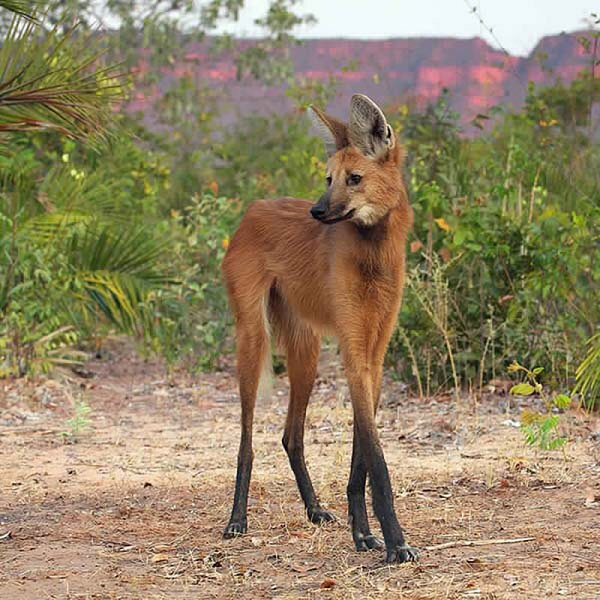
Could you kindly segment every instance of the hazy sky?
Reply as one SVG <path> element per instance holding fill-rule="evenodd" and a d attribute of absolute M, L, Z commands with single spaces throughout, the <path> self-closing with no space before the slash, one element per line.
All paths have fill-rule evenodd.
<path fill-rule="evenodd" d="M 522 55 L 529 53 L 539 38 L 544 35 L 584 28 L 591 12 L 600 13 L 600 0 L 382 0 L 304 0 L 299 6 L 300 12 L 313 14 L 318 20 L 318 24 L 299 32 L 302 37 L 346 37 L 369 38 L 432 36 L 483 37 L 496 47 L 498 45 L 469 10 L 469 5 L 478 7 L 485 22 L 489 25 L 500 42 L 510 53 Z M 259 30 L 253 23 L 253 19 L 265 12 L 270 0 L 246 0 L 246 7 L 241 16 L 240 22 L 228 30 L 238 34 L 250 36 L 259 34 Z"/>

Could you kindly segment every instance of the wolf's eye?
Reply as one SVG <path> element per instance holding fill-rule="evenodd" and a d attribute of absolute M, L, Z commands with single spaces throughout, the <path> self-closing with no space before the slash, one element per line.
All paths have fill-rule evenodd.
<path fill-rule="evenodd" d="M 328 187 L 331 186 L 332 182 L 332 178 L 331 176 L 327 176 L 326 178 L 326 182 Z"/>
<path fill-rule="evenodd" d="M 358 174 L 354 173 L 352 173 L 348 178 L 348 184 L 351 185 L 356 185 L 360 183 L 362 179 L 362 176 Z"/>

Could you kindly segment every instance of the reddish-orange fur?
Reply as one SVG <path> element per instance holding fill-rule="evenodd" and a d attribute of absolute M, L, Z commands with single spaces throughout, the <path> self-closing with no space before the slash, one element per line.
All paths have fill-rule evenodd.
<path fill-rule="evenodd" d="M 354 411 L 355 440 L 348 493 L 354 540 L 359 551 L 379 545 L 369 529 L 364 506 L 365 474 L 370 474 L 376 513 L 382 525 L 389 561 L 413 560 L 412 550 L 406 545 L 395 516 L 389 478 L 375 424 L 375 415 L 380 394 L 383 360 L 401 302 L 405 264 L 405 242 L 413 220 L 401 174 L 402 150 L 391 140 L 383 156 L 368 156 L 348 142 L 343 125 L 335 120 L 335 132 L 331 126 L 332 119 L 318 110 L 316 114 L 334 134 L 337 152 L 329 159 L 327 171 L 331 183 L 319 204 L 326 208 L 325 215 L 349 214 L 349 219 L 328 225 L 311 217 L 312 202 L 296 199 L 259 200 L 250 205 L 229 246 L 222 268 L 236 325 L 238 369 L 242 407 L 242 433 L 234 509 L 225 537 L 246 531 L 246 505 L 252 460 L 252 420 L 260 375 L 269 359 L 271 333 L 286 353 L 290 387 L 290 401 L 283 442 L 312 522 L 330 521 L 333 517 L 320 507 L 304 462 L 303 439 L 305 411 L 315 377 L 321 334 L 333 334 L 339 341 Z M 362 177 L 358 184 L 349 183 L 350 174 Z"/>

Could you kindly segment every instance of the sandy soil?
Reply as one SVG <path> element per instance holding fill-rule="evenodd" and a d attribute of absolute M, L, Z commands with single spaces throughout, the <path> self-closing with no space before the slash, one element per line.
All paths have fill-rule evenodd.
<path fill-rule="evenodd" d="M 401 385 L 388 381 L 380 420 L 380 431 L 393 480 L 396 508 L 410 542 L 420 548 L 451 542 L 484 541 L 530 537 L 532 541 L 422 550 L 419 564 L 386 567 L 381 552 L 355 553 L 346 520 L 345 488 L 351 450 L 351 412 L 344 383 L 335 361 L 325 361 L 309 411 L 306 457 L 323 504 L 337 514 L 340 522 L 319 528 L 307 522 L 280 440 L 286 406 L 287 380 L 277 379 L 272 399 L 259 403 L 256 420 L 255 461 L 249 512 L 249 533 L 238 540 L 224 541 L 220 535 L 229 515 L 235 474 L 239 410 L 232 370 L 193 378 L 175 375 L 168 380 L 163 369 L 123 350 L 107 359 L 90 363 L 93 379 L 79 379 L 68 385 L 51 381 L 0 381 L 0 599 L 55 599 L 326 598 L 600 599 L 600 419 L 575 410 L 562 417 L 570 440 L 565 454 L 525 448 L 514 424 L 521 408 L 506 396 L 491 395 L 458 403 L 442 398 L 421 401 L 406 396 Z M 78 432 L 75 443 L 65 443 L 60 434 L 73 428 L 67 424 L 76 401 L 90 406 L 89 425 Z"/>

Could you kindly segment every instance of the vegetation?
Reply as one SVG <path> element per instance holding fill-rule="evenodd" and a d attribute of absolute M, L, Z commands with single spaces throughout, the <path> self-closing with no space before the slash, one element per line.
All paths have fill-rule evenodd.
<path fill-rule="evenodd" d="M 61 439 L 65 442 L 76 442 L 78 438 L 91 424 L 91 420 L 88 415 L 91 413 L 91 407 L 82 399 L 74 399 L 73 406 L 73 416 L 65 422 L 65 425 L 68 429 L 60 433 Z"/>
<path fill-rule="evenodd" d="M 70 3 L 52 3 L 41 47 L 31 4 L 14 0 L 0 4 L 20 13 L 8 24 L 0 54 L 0 135 L 7 141 L 0 155 L 0 377 L 33 374 L 71 365 L 83 359 L 82 351 L 97 350 L 113 331 L 133 335 L 145 349 L 163 354 L 169 363 L 193 369 L 218 367 L 220 355 L 230 350 L 229 319 L 218 267 L 243 209 L 256 197 L 287 195 L 314 198 L 323 186 L 324 154 L 300 110 L 286 117 L 252 117 L 214 138 L 219 103 L 184 79 L 161 99 L 160 112 L 169 137 L 145 129 L 139 120 L 114 113 L 110 107 L 122 100 L 130 84 L 121 76 L 135 56 L 124 49 L 149 42 L 144 36 L 173 38 L 188 14 L 157 3 L 152 14 L 127 12 L 128 2 L 110 3 L 122 26 L 110 43 L 86 32 L 93 4 L 73 3 L 83 22 L 73 27 L 64 10 Z M 522 112 L 498 111 L 491 125 L 476 138 L 464 137 L 445 93 L 422 112 L 397 103 L 386 108 L 407 149 L 406 176 L 415 213 L 415 225 L 409 247 L 408 282 L 398 327 L 388 357 L 389 368 L 423 395 L 451 387 L 477 390 L 502 375 L 513 361 L 543 367 L 548 388 L 563 392 L 578 391 L 593 405 L 599 396 L 600 265 L 596 259 L 600 230 L 600 153 L 589 111 L 600 87 L 592 69 L 568 85 L 559 82 L 547 89 L 530 88 Z M 271 80 L 291 77 L 284 50 L 295 26 L 307 20 L 292 13 L 294 3 L 276 0 L 263 21 L 266 37 L 237 63 L 241 72 Z M 242 2 L 213 2 L 206 4 L 202 19 L 185 35 L 203 35 L 221 18 L 234 18 Z M 300 108 L 316 97 L 322 103 L 335 88 L 333 80 L 323 87 L 296 81 L 289 94 Z M 117 69 L 102 63 L 101 45 L 111 58 L 124 57 L 126 63 Z M 152 55 L 157 64 L 182 47 L 180 43 Z"/>
<path fill-rule="evenodd" d="M 598 269 L 592 257 L 598 242 L 599 147 L 589 141 L 584 129 L 562 128 L 551 99 L 577 93 L 580 79 L 569 86 L 555 85 L 556 97 L 547 90 L 530 89 L 523 113 L 505 114 L 491 133 L 469 140 L 458 136 L 455 116 L 450 113 L 444 96 L 423 115 L 408 115 L 400 121 L 407 139 L 412 200 L 415 211 L 415 239 L 411 246 L 411 280 L 401 320 L 403 335 L 398 337 L 399 354 L 417 356 L 418 364 L 409 366 L 425 374 L 422 379 L 442 387 L 452 380 L 452 358 L 464 384 L 479 387 L 488 379 L 497 377 L 514 358 L 546 367 L 555 387 L 571 386 L 575 368 L 581 360 L 587 339 L 595 333 L 598 321 Z"/>
<path fill-rule="evenodd" d="M 571 398 L 565 394 L 559 394 L 550 399 L 546 393 L 538 378 L 544 371 L 543 367 L 536 367 L 531 370 L 515 362 L 508 366 L 508 371 L 512 373 L 524 373 L 526 380 L 513 386 L 510 390 L 511 394 L 517 396 L 530 396 L 535 393 L 539 394 L 545 405 L 545 414 L 528 410 L 523 411 L 521 417 L 522 423 L 521 425 L 526 443 L 530 445 L 537 445 L 544 450 L 555 450 L 563 447 L 568 439 L 557 434 L 556 430 L 559 423 L 559 416 L 555 413 L 567 409 L 571 403 Z"/>

